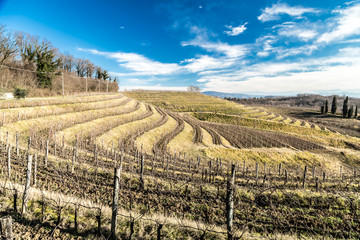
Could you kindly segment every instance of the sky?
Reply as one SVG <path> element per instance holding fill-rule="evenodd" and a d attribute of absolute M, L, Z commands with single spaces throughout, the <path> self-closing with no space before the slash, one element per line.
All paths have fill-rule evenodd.
<path fill-rule="evenodd" d="M 8 29 L 27 32 L 47 39 L 63 53 L 68 52 L 78 58 L 87 58 L 119 78 L 121 89 L 138 89 L 185 90 L 187 86 L 194 85 L 199 86 L 202 91 L 214 91 L 260 95 L 295 95 L 301 93 L 313 93 L 325 95 L 336 94 L 346 94 L 360 97 L 360 0 L 350 1 L 326 0 L 289 0 L 285 1 L 259 0 L 153 0 L 86 1 L 10 0 L 0 0 L 0 23 L 6 25 Z"/>

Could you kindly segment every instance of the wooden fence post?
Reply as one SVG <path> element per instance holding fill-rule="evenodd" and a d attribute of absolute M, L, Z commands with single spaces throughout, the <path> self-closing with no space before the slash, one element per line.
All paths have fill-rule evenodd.
<path fill-rule="evenodd" d="M 32 140 L 31 137 L 31 135 L 28 140 L 28 146 L 27 155 L 30 155 L 31 141 Z"/>
<path fill-rule="evenodd" d="M 282 167 L 282 163 L 279 163 L 279 176 L 281 176 Z"/>
<path fill-rule="evenodd" d="M 119 202 L 119 192 L 120 184 L 121 170 L 122 166 L 120 164 L 120 167 L 114 169 L 114 181 L 113 200 L 112 210 L 111 227 L 111 237 L 112 239 L 116 239 L 116 233 L 117 217 Z"/>
<path fill-rule="evenodd" d="M 37 154 L 34 154 L 34 163 L 33 178 L 33 185 L 36 186 L 37 182 Z"/>
<path fill-rule="evenodd" d="M 79 207 L 77 203 L 75 206 L 75 210 L 74 223 L 75 227 L 74 225 L 75 229 L 76 234 L 78 231 L 78 215 Z"/>
<path fill-rule="evenodd" d="M 157 231 L 157 240 L 161 240 L 161 230 L 163 226 L 163 224 L 158 224 Z"/>
<path fill-rule="evenodd" d="M 303 188 L 305 188 L 306 177 L 307 171 L 307 166 L 305 166 L 303 176 Z"/>
<path fill-rule="evenodd" d="M 342 174 L 343 168 L 344 167 L 340 166 L 339 175 L 340 179 L 342 179 Z"/>
<path fill-rule="evenodd" d="M 140 170 L 140 181 L 141 187 L 143 190 L 144 186 L 144 180 L 143 176 L 144 170 L 144 155 L 141 155 L 141 159 Z"/>
<path fill-rule="evenodd" d="M 8 178 L 11 179 L 11 145 L 9 145 L 7 151 L 8 149 L 7 153 L 8 157 L 7 158 L 7 166 L 8 174 Z"/>
<path fill-rule="evenodd" d="M 14 195 L 13 208 L 15 213 L 17 213 L 17 205 L 18 193 L 17 189 L 14 189 Z"/>
<path fill-rule="evenodd" d="M 258 185 L 258 164 L 257 162 L 255 166 L 256 176 L 256 185 Z"/>
<path fill-rule="evenodd" d="M 16 155 L 19 156 L 19 136 L 17 131 L 16 134 Z"/>
<path fill-rule="evenodd" d="M 231 174 L 228 180 L 227 187 L 226 207 L 227 230 L 228 240 L 232 240 L 233 238 L 233 224 L 234 204 L 234 193 L 235 173 L 235 166 L 236 165 L 232 164 L 231 169 Z"/>
<path fill-rule="evenodd" d="M 14 239 L 12 233 L 12 220 L 11 216 L 7 216 L 0 218 L 0 229 L 1 239 L 7 240 L 11 240 Z"/>
<path fill-rule="evenodd" d="M 26 211 L 26 207 L 28 199 L 30 184 L 31 180 L 31 176 L 32 160 L 32 155 L 29 155 L 28 157 L 27 166 L 26 177 L 25 188 L 23 196 L 22 211 L 21 210 L 22 215 L 24 215 Z"/>
<path fill-rule="evenodd" d="M 57 144 L 56 140 L 57 136 L 56 138 L 56 131 L 54 134 L 54 156 L 58 155 L 57 154 Z"/>
<path fill-rule="evenodd" d="M 72 160 L 71 173 L 73 173 L 74 172 L 74 168 L 76 159 L 76 149 L 74 146 Z"/>
<path fill-rule="evenodd" d="M 45 157 L 44 164 L 46 168 L 47 166 L 48 159 L 49 147 L 49 140 L 47 140 L 46 143 Z"/>

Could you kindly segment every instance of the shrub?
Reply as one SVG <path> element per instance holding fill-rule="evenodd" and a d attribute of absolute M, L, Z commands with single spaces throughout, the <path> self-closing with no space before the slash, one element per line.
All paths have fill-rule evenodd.
<path fill-rule="evenodd" d="M 24 98 L 26 97 L 28 93 L 27 89 L 20 87 L 16 87 L 15 86 L 14 91 L 13 93 L 15 98 L 18 99 Z"/>

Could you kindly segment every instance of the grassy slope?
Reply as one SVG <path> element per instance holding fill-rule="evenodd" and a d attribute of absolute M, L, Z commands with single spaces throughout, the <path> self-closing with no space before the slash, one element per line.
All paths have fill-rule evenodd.
<path fill-rule="evenodd" d="M 261 161 L 259 162 L 286 163 L 294 165 L 316 164 L 330 170 L 336 170 L 341 165 L 349 167 L 352 164 L 358 165 L 360 158 L 357 150 L 351 150 L 352 154 L 347 157 L 343 157 L 343 152 L 347 150 L 345 142 L 360 143 L 358 138 L 346 136 L 339 133 L 334 133 L 326 129 L 322 129 L 316 125 L 312 127 L 312 123 L 306 122 L 306 119 L 298 120 L 291 119 L 286 116 L 281 116 L 282 112 L 278 111 L 272 114 L 270 109 L 263 107 L 246 107 L 242 105 L 197 93 L 180 92 L 133 91 L 129 92 L 125 92 L 124 95 L 168 109 L 181 112 L 189 112 L 195 117 L 201 120 L 239 125 L 262 130 L 280 132 L 293 135 L 326 146 L 328 150 L 313 152 L 301 151 L 286 149 L 257 149 L 243 150 L 228 148 L 219 148 L 211 144 L 210 137 L 206 131 L 203 131 L 204 138 L 203 143 L 209 147 L 202 149 L 193 147 L 192 150 L 199 150 L 206 156 L 213 158 L 219 157 L 231 160 L 246 160 L 250 162 Z M 182 144 L 184 152 L 185 146 L 189 149 L 190 133 L 184 133 L 173 140 L 172 149 L 181 150 Z"/>

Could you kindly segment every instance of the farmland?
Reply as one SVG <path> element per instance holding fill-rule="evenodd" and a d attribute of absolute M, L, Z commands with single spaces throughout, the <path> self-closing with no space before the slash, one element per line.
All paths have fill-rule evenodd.
<path fill-rule="evenodd" d="M 0 102 L 1 166 L 1 200 L 3 214 L 11 212 L 16 224 L 15 232 L 21 237 L 21 231 L 27 232 L 26 239 L 46 237 L 108 239 L 111 234 L 119 239 L 228 239 L 228 192 L 233 188 L 233 223 L 231 233 L 233 237 L 287 239 L 302 237 L 318 239 L 327 238 L 359 238 L 359 224 L 360 202 L 358 190 L 360 180 L 358 176 L 360 140 L 355 136 L 350 136 L 329 127 L 292 116 L 283 111 L 275 111 L 266 107 L 249 107 L 198 93 L 182 92 L 131 91 L 120 94 L 115 94 Z M 120 170 L 116 231 L 111 233 L 113 194 L 117 174 Z M 23 194 L 28 183 L 26 176 L 28 159 L 32 168 L 31 186 L 25 212 L 20 208 L 24 201 Z"/>

